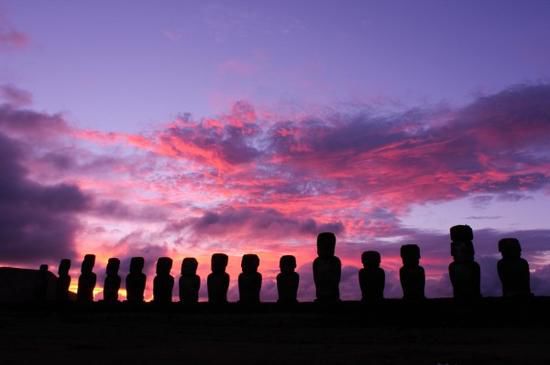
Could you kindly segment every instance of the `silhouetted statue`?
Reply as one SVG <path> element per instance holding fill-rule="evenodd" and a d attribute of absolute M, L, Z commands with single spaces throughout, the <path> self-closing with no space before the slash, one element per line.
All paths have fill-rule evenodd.
<path fill-rule="evenodd" d="M 56 284 L 56 301 L 60 303 L 68 302 L 69 298 L 69 290 L 71 279 L 69 272 L 71 265 L 71 259 L 61 259 L 58 269 L 58 278 Z"/>
<path fill-rule="evenodd" d="M 366 251 L 362 253 L 361 259 L 364 268 L 359 270 L 359 279 L 362 296 L 362 300 L 367 302 L 378 301 L 382 300 L 384 298 L 385 276 L 385 272 L 380 266 L 381 259 L 380 254 L 376 251 Z"/>
<path fill-rule="evenodd" d="M 260 293 L 262 282 L 262 275 L 257 271 L 260 263 L 260 260 L 258 256 L 254 254 L 244 254 L 241 263 L 242 273 L 239 275 L 238 280 L 239 295 L 240 299 L 239 302 L 245 304 L 256 304 L 260 302 Z"/>
<path fill-rule="evenodd" d="M 453 288 L 454 298 L 458 300 L 471 300 L 481 298 L 480 283 L 480 268 L 478 263 L 474 261 L 473 232 L 471 228 L 467 225 L 457 225 L 450 228 L 451 244 L 451 254 L 455 260 L 449 266 L 449 275 Z"/>
<path fill-rule="evenodd" d="M 340 300 L 339 285 L 341 274 L 341 263 L 339 258 L 334 255 L 335 251 L 336 238 L 333 232 L 323 232 L 318 235 L 317 240 L 317 252 L 318 256 L 313 263 L 313 272 L 316 289 L 316 301 L 323 302 L 335 302 Z"/>
<path fill-rule="evenodd" d="M 200 277 L 196 274 L 198 263 L 195 258 L 186 258 L 182 261 L 181 270 L 181 276 L 179 280 L 179 291 L 180 301 L 184 303 L 198 303 L 200 284 Z"/>
<path fill-rule="evenodd" d="M 171 303 L 172 299 L 172 295 L 174 283 L 174 278 L 170 274 L 173 262 L 171 258 L 167 257 L 160 257 L 157 261 L 156 272 L 156 276 L 153 283 L 153 302 L 161 304 Z"/>
<path fill-rule="evenodd" d="M 130 303 L 142 303 L 144 300 L 144 293 L 146 281 L 146 276 L 143 272 L 144 264 L 144 257 L 133 257 L 130 262 L 130 268 L 129 273 L 126 278 L 126 282 L 127 300 Z"/>
<path fill-rule="evenodd" d="M 35 292 L 35 299 L 40 302 L 46 302 L 48 298 L 48 293 L 49 275 L 48 264 L 41 264 L 37 274 L 37 278 Z"/>
<path fill-rule="evenodd" d="M 504 297 L 527 297 L 531 295 L 529 266 L 527 261 L 521 257 L 521 246 L 519 241 L 515 238 L 504 238 L 499 241 L 498 248 L 502 256 L 502 259 L 498 261 L 497 267 L 499 276 L 502 283 L 502 291 Z"/>
<path fill-rule="evenodd" d="M 290 255 L 285 255 L 280 258 L 279 266 L 281 272 L 277 276 L 278 303 L 287 304 L 297 303 L 297 294 L 299 283 L 299 274 L 295 270 L 297 265 L 295 256 Z"/>
<path fill-rule="evenodd" d="M 111 303 L 118 302 L 118 292 L 120 288 L 121 279 L 118 273 L 120 265 L 120 260 L 117 258 L 109 258 L 106 269 L 106 276 L 104 282 L 104 301 Z"/>
<path fill-rule="evenodd" d="M 93 302 L 93 291 L 95 287 L 96 283 L 96 274 L 92 271 L 95 264 L 95 255 L 91 254 L 87 254 L 84 258 L 81 268 L 81 275 L 79 276 L 77 294 L 77 301 L 84 303 Z"/>
<path fill-rule="evenodd" d="M 408 300 L 420 300 L 425 299 L 424 289 L 425 291 L 425 272 L 422 266 L 419 265 L 419 261 L 421 257 L 419 245 L 409 244 L 401 246 L 400 253 L 402 259 L 403 265 L 400 270 L 400 281 L 403 292 L 403 299 Z"/>
<path fill-rule="evenodd" d="M 470 226 L 466 225 L 457 225 L 450 228 L 451 246 L 451 255 L 455 260 L 464 261 L 473 261 L 475 253 L 472 241 L 473 241 L 473 232 Z"/>
<path fill-rule="evenodd" d="M 214 304 L 222 304 L 227 303 L 227 293 L 229 285 L 230 276 L 225 272 L 228 262 L 228 256 L 222 253 L 214 253 L 211 257 L 211 272 L 208 276 L 207 280 L 208 298 L 208 302 Z"/>

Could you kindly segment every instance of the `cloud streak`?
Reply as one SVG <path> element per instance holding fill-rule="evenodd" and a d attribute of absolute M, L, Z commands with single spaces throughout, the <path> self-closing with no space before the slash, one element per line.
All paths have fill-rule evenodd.
<path fill-rule="evenodd" d="M 16 86 L 9 84 L 4 85 L 0 85 L 0 100 L 5 100 L 9 104 L 19 107 L 27 106 L 32 104 L 32 97 L 31 93 L 25 90 L 16 87 Z"/>

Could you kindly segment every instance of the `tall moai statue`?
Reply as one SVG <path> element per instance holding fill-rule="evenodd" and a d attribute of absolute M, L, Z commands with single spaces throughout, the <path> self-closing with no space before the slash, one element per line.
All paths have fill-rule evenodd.
<path fill-rule="evenodd" d="M 453 262 L 449 266 L 449 275 L 453 288 L 454 298 L 463 301 L 475 300 L 481 297 L 480 282 L 480 267 L 478 263 L 474 261 L 473 233 L 471 227 L 467 225 L 457 225 L 450 228 L 451 244 L 451 254 L 453 258 Z"/>
<path fill-rule="evenodd" d="M 56 284 L 56 301 L 59 303 L 65 303 L 69 301 L 69 290 L 71 279 L 69 273 L 71 265 L 71 259 L 61 259 L 58 269 L 58 278 Z"/>
<path fill-rule="evenodd" d="M 278 303 L 287 304 L 297 303 L 297 293 L 299 285 L 299 274 L 295 270 L 297 265 L 295 256 L 290 255 L 285 255 L 281 257 L 279 262 L 280 272 L 277 276 Z"/>
<path fill-rule="evenodd" d="M 502 292 L 504 297 L 531 297 L 529 264 L 525 259 L 521 258 L 521 246 L 519 240 L 515 238 L 504 238 L 499 241 L 498 248 L 502 256 L 502 259 L 498 261 L 497 267 L 499 276 L 502 283 Z"/>
<path fill-rule="evenodd" d="M 222 304 L 227 303 L 227 293 L 229 286 L 230 277 L 228 273 L 226 273 L 226 269 L 228 262 L 228 256 L 222 253 L 214 253 L 211 257 L 211 272 L 207 278 L 208 302 L 212 304 Z"/>
<path fill-rule="evenodd" d="M 144 293 L 146 282 L 146 276 L 143 272 L 144 264 L 145 262 L 143 257 L 132 257 L 130 263 L 130 268 L 129 273 L 126 277 L 126 281 L 127 301 L 130 303 L 143 303 L 144 299 Z"/>
<path fill-rule="evenodd" d="M 179 295 L 181 303 L 198 303 L 200 284 L 200 277 L 196 273 L 198 266 L 198 262 L 195 258 L 189 257 L 183 259 L 181 267 L 181 276 L 179 280 Z"/>
<path fill-rule="evenodd" d="M 77 301 L 83 303 L 89 303 L 93 302 L 93 291 L 95 287 L 96 283 L 96 274 L 92 271 L 95 264 L 95 255 L 91 254 L 87 254 L 84 258 L 81 268 L 81 275 L 79 276 L 77 294 Z"/>
<path fill-rule="evenodd" d="M 121 283 L 121 279 L 118 273 L 120 265 L 120 260 L 117 258 L 109 258 L 106 269 L 106 276 L 104 282 L 104 290 L 103 294 L 105 302 L 112 303 L 118 302 L 118 294 L 120 287 Z"/>
<path fill-rule="evenodd" d="M 339 258 L 335 256 L 336 236 L 331 232 L 323 232 L 318 235 L 317 240 L 317 252 L 318 256 L 313 263 L 313 271 L 314 281 L 316 288 L 316 301 L 325 303 L 336 302 L 340 300 L 339 286 L 341 275 L 341 262 Z"/>
<path fill-rule="evenodd" d="M 242 256 L 241 265 L 242 271 L 238 278 L 239 298 L 240 298 L 239 302 L 243 304 L 256 304 L 260 302 L 260 294 L 262 282 L 262 276 L 258 271 L 260 260 L 258 256 L 254 254 L 246 254 Z"/>
<path fill-rule="evenodd" d="M 384 298 L 385 276 L 384 270 L 380 267 L 381 259 L 379 252 L 375 251 L 366 251 L 362 253 L 361 258 L 363 268 L 359 270 L 359 279 L 362 296 L 362 300 L 366 302 L 373 302 L 382 300 Z"/>
<path fill-rule="evenodd" d="M 419 265 L 420 258 L 421 258 L 419 246 L 414 244 L 409 244 L 401 246 L 400 253 L 403 265 L 400 269 L 399 273 L 400 275 L 400 281 L 403 292 L 403 299 L 414 301 L 425 299 L 425 272 L 423 267 Z"/>
<path fill-rule="evenodd" d="M 170 274 L 173 262 L 171 258 L 167 257 L 161 257 L 157 260 L 156 271 L 156 275 L 153 282 L 153 302 L 160 304 L 164 304 L 171 303 L 172 299 L 172 295 L 174 283 L 174 278 Z"/>

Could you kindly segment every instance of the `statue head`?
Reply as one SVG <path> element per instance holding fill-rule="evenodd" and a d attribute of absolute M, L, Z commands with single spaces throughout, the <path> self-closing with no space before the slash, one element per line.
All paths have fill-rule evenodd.
<path fill-rule="evenodd" d="M 279 266 L 282 273 L 291 273 L 295 271 L 297 265 L 295 256 L 289 255 L 285 255 L 280 258 Z"/>
<path fill-rule="evenodd" d="M 336 238 L 334 233 L 330 232 L 321 232 L 317 237 L 317 253 L 319 257 L 324 258 L 333 257 L 335 253 Z"/>
<path fill-rule="evenodd" d="M 381 258 L 380 253 L 376 251 L 366 251 L 362 253 L 361 260 L 365 268 L 376 268 L 380 266 Z"/>
<path fill-rule="evenodd" d="M 418 245 L 414 244 L 409 244 L 401 246 L 400 253 L 402 259 L 403 265 L 408 266 L 417 266 L 421 257 L 420 253 L 420 249 Z"/>
<path fill-rule="evenodd" d="M 113 276 L 117 275 L 119 270 L 120 264 L 120 260 L 117 258 L 109 258 L 107 263 L 106 270 L 107 275 L 113 275 Z"/>
<path fill-rule="evenodd" d="M 91 273 L 95 264 L 95 260 L 96 256 L 92 254 L 86 254 L 82 263 L 81 270 L 82 273 Z"/>
<path fill-rule="evenodd" d="M 160 257 L 157 261 L 156 270 L 156 274 L 159 275 L 169 275 L 172 267 L 173 262 L 171 258 L 167 257 Z"/>
<path fill-rule="evenodd" d="M 498 243 L 498 248 L 503 258 L 521 258 L 521 246 L 519 240 L 515 238 L 502 238 Z"/>
<path fill-rule="evenodd" d="M 241 265 L 241 266 L 243 273 L 253 273 L 257 272 L 260 262 L 258 255 L 254 254 L 246 254 L 242 256 Z"/>
<path fill-rule="evenodd" d="M 71 260 L 69 259 L 62 259 L 59 264 L 58 271 L 58 275 L 68 275 L 71 265 Z"/>
<path fill-rule="evenodd" d="M 198 267 L 198 261 L 194 258 L 192 257 L 188 257 L 183 259 L 181 267 L 181 275 L 184 276 L 188 276 L 195 275 Z"/>
<path fill-rule="evenodd" d="M 469 241 L 473 241 L 473 231 L 471 227 L 467 225 L 456 225 L 450 228 L 450 233 L 451 241 L 456 242 Z"/>
<path fill-rule="evenodd" d="M 144 266 L 144 258 L 142 257 L 132 257 L 130 263 L 130 268 L 129 270 L 131 274 L 135 274 L 142 273 Z"/>
<path fill-rule="evenodd" d="M 213 253 L 211 257 L 211 271 L 214 273 L 224 273 L 226 269 L 228 262 L 228 257 L 226 254 L 220 253 Z"/>

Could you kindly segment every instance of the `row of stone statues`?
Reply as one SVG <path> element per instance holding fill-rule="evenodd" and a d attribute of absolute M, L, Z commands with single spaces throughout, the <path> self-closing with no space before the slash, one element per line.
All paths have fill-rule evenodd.
<path fill-rule="evenodd" d="M 452 262 L 449 266 L 449 274 L 455 299 L 462 300 L 472 300 L 480 297 L 480 267 L 474 259 L 473 232 L 468 225 L 459 225 L 450 228 Z M 316 290 L 316 300 L 320 302 L 335 302 L 340 300 L 339 286 L 341 275 L 341 261 L 335 254 L 336 238 L 333 233 L 325 232 L 317 236 L 317 257 L 313 263 L 313 273 Z M 527 261 L 521 258 L 521 246 L 516 238 L 504 238 L 497 244 L 503 258 L 496 265 L 505 297 L 527 297 L 531 295 L 529 267 Z M 403 264 L 399 273 L 404 299 L 416 301 L 425 299 L 425 272 L 420 263 L 421 255 L 419 245 L 409 244 L 401 247 L 400 253 Z M 381 257 L 377 251 L 365 251 L 361 257 L 363 267 L 358 274 L 363 300 L 370 303 L 384 299 L 385 271 L 380 267 Z M 261 260 L 254 254 L 244 254 L 241 261 L 242 273 L 238 276 L 239 302 L 246 304 L 259 303 L 263 276 L 257 271 Z M 228 256 L 222 253 L 214 253 L 211 258 L 211 271 L 207 279 L 208 301 L 215 304 L 226 303 L 230 277 L 226 271 Z M 278 303 L 296 303 L 300 277 L 296 270 L 297 265 L 295 256 L 285 255 L 280 258 L 280 272 L 277 276 Z M 194 258 L 185 258 L 182 262 L 179 283 L 179 296 L 182 303 L 197 303 L 199 298 L 200 279 L 197 273 L 198 261 Z M 153 283 L 153 301 L 157 303 L 168 303 L 172 301 L 174 279 L 170 274 L 173 263 L 172 258 L 162 257 L 157 260 L 156 273 Z M 127 301 L 131 303 L 143 303 L 146 280 L 143 257 L 132 257 L 126 281 Z M 77 301 L 82 302 L 92 302 L 96 278 L 94 271 L 95 255 L 85 255 L 81 268 L 81 274 L 78 280 Z M 119 274 L 120 259 L 110 258 L 107 263 L 104 287 L 104 302 L 117 302 L 121 281 Z M 57 301 L 63 302 L 69 300 L 70 270 L 71 263 L 70 259 L 62 259 L 59 266 L 56 294 Z M 40 270 L 47 270 L 44 264 Z"/>

